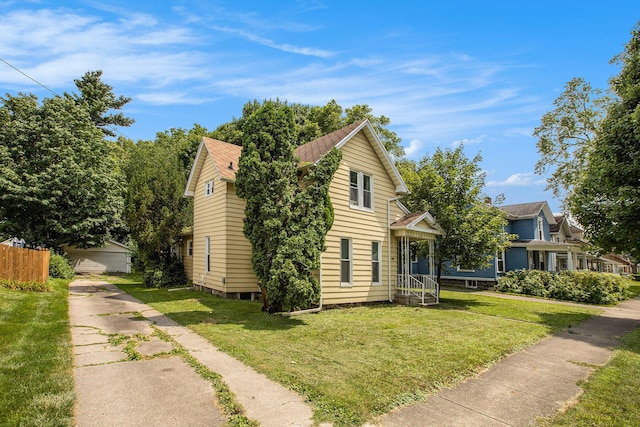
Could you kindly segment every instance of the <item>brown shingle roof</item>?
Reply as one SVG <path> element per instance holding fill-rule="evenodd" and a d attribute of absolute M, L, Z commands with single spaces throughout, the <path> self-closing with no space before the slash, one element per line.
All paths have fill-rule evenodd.
<path fill-rule="evenodd" d="M 220 174 L 221 178 L 233 181 L 238 169 L 238 163 L 242 148 L 243 147 L 210 138 L 204 136 L 203 141 L 217 169 Z M 302 145 L 296 149 L 296 155 L 300 158 L 301 162 L 309 162 L 314 163 L 339 143 L 354 130 L 364 122 L 364 119 Z"/>
<path fill-rule="evenodd" d="M 556 233 L 560 231 L 562 224 L 564 220 L 564 215 L 554 215 L 554 218 L 556 222 L 556 224 L 550 224 L 549 228 L 551 233 Z"/>
<path fill-rule="evenodd" d="M 203 141 L 210 155 L 214 162 L 214 164 L 222 179 L 235 180 L 235 176 L 238 169 L 238 163 L 242 147 L 207 137 L 203 137 Z"/>
<path fill-rule="evenodd" d="M 425 211 L 419 211 L 421 212 L 416 212 L 407 214 L 403 217 L 395 221 L 391 224 L 392 228 L 394 226 L 408 226 L 414 221 L 425 213 Z"/>
<path fill-rule="evenodd" d="M 354 130 L 365 121 L 361 120 L 345 127 L 323 136 L 315 140 L 309 142 L 301 146 L 296 149 L 296 154 L 302 162 L 309 162 L 314 163 L 320 159 L 325 154 L 338 144 Z"/>
<path fill-rule="evenodd" d="M 499 209 L 505 212 L 510 216 L 517 217 L 530 217 L 538 215 L 541 210 L 543 209 L 545 202 L 530 202 L 532 203 L 515 204 L 513 205 L 499 206 Z"/>

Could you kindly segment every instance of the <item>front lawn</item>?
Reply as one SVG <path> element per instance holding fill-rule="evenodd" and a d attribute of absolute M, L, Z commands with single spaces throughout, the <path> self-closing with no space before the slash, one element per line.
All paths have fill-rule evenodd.
<path fill-rule="evenodd" d="M 465 378 L 478 372 L 508 354 L 524 347 L 561 328 L 576 324 L 596 313 L 597 309 L 581 308 L 545 303 L 517 301 L 443 290 L 441 307 L 427 309 L 384 304 L 331 310 L 288 318 L 262 313 L 260 303 L 223 299 L 204 293 L 185 290 L 148 289 L 137 283 L 128 284 L 121 278 L 114 281 L 126 291 L 210 340 L 214 345 L 270 377 L 306 396 L 315 407 L 317 421 L 332 421 L 337 425 L 359 425 L 399 405 L 419 400 L 440 387 L 453 385 Z"/>
<path fill-rule="evenodd" d="M 596 426 L 623 427 L 640 425 L 640 409 L 638 402 L 640 387 L 638 380 L 640 376 L 640 328 L 623 337 L 623 344 L 615 351 L 611 360 L 606 366 L 599 368 L 583 386 L 584 392 L 577 404 L 569 409 L 564 413 L 550 419 L 541 420 L 539 424 L 545 426 L 564 426 L 579 427 Z"/>
<path fill-rule="evenodd" d="M 68 280 L 53 279 L 49 282 L 52 286 L 52 292 L 41 292 L 14 290 L 0 287 L 0 426 L 73 426 L 73 408 L 75 400 L 73 377 L 71 338 L 68 315 Z"/>

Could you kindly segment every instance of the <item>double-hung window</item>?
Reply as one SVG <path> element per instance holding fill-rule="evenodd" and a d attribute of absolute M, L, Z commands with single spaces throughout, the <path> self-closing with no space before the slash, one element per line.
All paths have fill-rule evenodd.
<path fill-rule="evenodd" d="M 537 222 L 538 240 L 544 240 L 544 234 L 543 221 L 542 217 L 538 217 Z"/>
<path fill-rule="evenodd" d="M 497 255 L 496 262 L 497 260 L 497 272 L 500 273 L 504 273 L 505 271 L 505 251 L 499 251 Z"/>
<path fill-rule="evenodd" d="M 347 238 L 341 238 L 340 243 L 340 279 L 342 285 L 352 285 L 352 250 L 351 239 Z"/>
<path fill-rule="evenodd" d="M 205 197 L 207 197 L 213 194 L 214 190 L 214 180 L 209 180 L 205 182 Z"/>
<path fill-rule="evenodd" d="M 373 209 L 373 177 L 357 171 L 350 171 L 350 206 L 362 209 L 371 210 Z"/>
<path fill-rule="evenodd" d="M 372 284 L 377 285 L 381 284 L 381 242 L 373 241 L 371 247 L 372 274 Z"/>

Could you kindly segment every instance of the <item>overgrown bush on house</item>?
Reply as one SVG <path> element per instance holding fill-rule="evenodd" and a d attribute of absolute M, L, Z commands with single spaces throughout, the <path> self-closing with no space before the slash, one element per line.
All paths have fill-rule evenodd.
<path fill-rule="evenodd" d="M 59 254 L 52 251 L 50 255 L 49 266 L 49 277 L 52 278 L 70 279 L 74 277 L 74 272 L 70 261 L 65 254 Z"/>
<path fill-rule="evenodd" d="M 143 276 L 143 282 L 145 286 L 158 288 L 162 287 L 179 286 L 183 285 L 187 283 L 187 278 L 184 272 L 184 265 L 177 258 L 172 256 L 170 259 L 162 263 L 154 265 L 150 268 L 145 269 Z"/>
<path fill-rule="evenodd" d="M 622 277 L 614 274 L 583 271 L 567 271 L 556 273 L 534 270 L 515 270 L 509 272 L 499 279 L 495 290 L 502 292 L 522 294 L 562 300 L 596 304 L 610 304 L 629 298 L 628 282 Z"/>

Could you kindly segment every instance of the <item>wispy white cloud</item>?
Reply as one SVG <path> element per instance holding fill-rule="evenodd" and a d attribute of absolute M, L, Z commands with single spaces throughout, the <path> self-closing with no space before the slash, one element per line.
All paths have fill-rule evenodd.
<path fill-rule="evenodd" d="M 539 176 L 535 174 L 530 172 L 524 173 L 517 173 L 513 174 L 506 179 L 502 181 L 490 181 L 486 183 L 486 187 L 513 187 L 536 186 L 542 186 L 547 182 Z"/>
<path fill-rule="evenodd" d="M 218 26 L 214 26 L 213 29 L 224 33 L 237 35 L 250 41 L 255 42 L 261 45 L 286 52 L 309 56 L 313 56 L 321 58 L 327 58 L 333 56 L 334 52 L 308 47 L 300 47 L 285 43 L 277 43 L 272 40 L 265 38 L 244 30 L 233 28 Z"/>
<path fill-rule="evenodd" d="M 461 140 L 452 142 L 451 145 L 453 147 L 459 147 L 460 145 L 464 145 L 466 146 L 479 144 L 483 142 L 486 139 L 487 135 L 481 135 L 475 138 L 465 138 Z"/>

